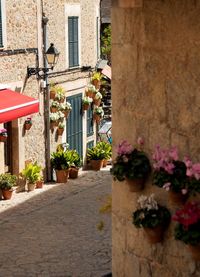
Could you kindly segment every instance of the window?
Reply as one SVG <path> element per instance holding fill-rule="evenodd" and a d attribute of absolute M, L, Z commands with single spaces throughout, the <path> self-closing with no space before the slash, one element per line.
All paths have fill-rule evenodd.
<path fill-rule="evenodd" d="M 79 18 L 76 16 L 72 16 L 68 17 L 68 40 L 69 46 L 68 50 L 69 58 L 69 67 L 74 67 L 79 66 L 79 48 L 78 31 L 78 22 Z"/>
<path fill-rule="evenodd" d="M 92 136 L 94 134 L 93 125 L 93 108 L 92 110 L 91 105 L 89 109 L 87 112 L 87 137 Z"/>

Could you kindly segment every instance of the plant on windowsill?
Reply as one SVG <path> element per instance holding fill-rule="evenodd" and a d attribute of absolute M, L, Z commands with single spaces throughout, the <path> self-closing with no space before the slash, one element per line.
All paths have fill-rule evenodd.
<path fill-rule="evenodd" d="M 57 112 L 60 104 L 58 101 L 52 101 L 50 108 L 50 111 L 53 113 Z"/>
<path fill-rule="evenodd" d="M 25 120 L 24 124 L 24 128 L 25 130 L 29 130 L 32 126 L 32 119 L 33 118 L 29 117 Z"/>
<path fill-rule="evenodd" d="M 0 131 L 0 142 L 5 142 L 6 141 L 8 136 L 7 131 L 7 129 L 3 128 L 1 128 Z"/>
<path fill-rule="evenodd" d="M 33 162 L 29 163 L 28 163 L 23 170 L 22 169 L 21 175 L 25 178 L 28 189 L 28 191 L 33 191 L 36 187 L 36 183 L 40 178 L 41 166 L 38 165 L 37 162 L 31 163 Z"/>
<path fill-rule="evenodd" d="M 69 150 L 63 150 L 62 148 L 58 148 L 58 151 L 52 153 L 51 156 L 51 165 L 54 170 L 55 170 L 56 175 L 56 179 L 57 183 L 64 183 L 68 181 L 69 171 L 69 167 L 70 165 L 67 152 Z"/>
<path fill-rule="evenodd" d="M 95 95 L 98 91 L 93 84 L 88 84 L 85 89 L 85 92 L 86 96 L 87 96 L 93 99 Z"/>
<path fill-rule="evenodd" d="M 138 149 L 130 144 L 125 140 L 120 143 L 117 147 L 117 156 L 114 160 L 112 165 L 111 172 L 112 175 L 114 180 L 122 181 L 126 180 L 126 182 L 129 186 L 130 191 L 135 192 L 142 190 L 143 190 L 146 179 L 147 179 L 151 172 L 151 167 L 149 159 L 146 154 L 146 153 L 141 150 L 144 143 L 143 139 L 142 138 L 138 138 Z"/>
<path fill-rule="evenodd" d="M 9 173 L 3 173 L 5 174 L 0 174 L 0 189 L 1 189 L 4 200 L 8 200 L 11 199 L 13 191 L 13 186 L 15 186 L 17 181 L 17 176 L 13 175 L 12 175 Z"/>
<path fill-rule="evenodd" d="M 139 208 L 134 212 L 133 213 L 133 224 L 138 228 L 143 228 L 148 239 L 150 243 L 157 243 L 162 241 L 164 236 L 164 232 L 168 226 L 170 222 L 171 216 L 169 211 L 166 207 L 162 206 L 160 206 L 154 198 L 154 194 L 152 194 L 148 197 L 142 194 L 137 201 L 139 205 Z"/>
<path fill-rule="evenodd" d="M 94 97 L 94 105 L 99 106 L 101 104 L 102 94 L 99 92 L 98 91 Z"/>
<path fill-rule="evenodd" d="M 104 114 L 103 108 L 101 107 L 96 107 L 93 112 L 93 118 L 98 125 L 103 118 Z"/>
<path fill-rule="evenodd" d="M 63 103 L 65 100 L 65 91 L 63 87 L 59 86 L 56 88 L 55 100 L 61 103 Z"/>
<path fill-rule="evenodd" d="M 63 122 L 59 122 L 57 130 L 57 134 L 58 136 L 62 136 L 62 135 L 64 131 L 65 124 Z"/>
<path fill-rule="evenodd" d="M 169 198 L 172 203 L 179 204 L 183 204 L 186 200 L 189 194 L 188 187 L 188 179 L 186 173 L 187 169 L 185 163 L 178 158 L 178 152 L 176 147 L 172 147 L 168 149 L 161 149 L 160 146 L 157 146 L 153 155 L 153 166 L 154 170 L 153 175 L 153 184 L 159 187 L 166 189 L 169 193 Z"/>
<path fill-rule="evenodd" d="M 175 230 L 174 235 L 176 240 L 178 240 L 182 241 L 189 246 L 189 248 L 194 259 L 199 261 L 200 259 L 200 202 L 187 202 L 183 207 L 182 209 L 176 211 L 176 212 L 171 219 L 179 223 L 178 224 L 175 228 Z"/>
<path fill-rule="evenodd" d="M 93 72 L 91 79 L 92 83 L 96 88 L 96 89 L 100 89 L 101 84 L 102 74 L 99 72 Z"/>
<path fill-rule="evenodd" d="M 72 107 L 70 103 L 68 102 L 64 103 L 60 103 L 59 107 L 59 111 L 61 111 L 64 115 L 66 118 L 67 118 L 69 114 L 72 109 Z"/>
<path fill-rule="evenodd" d="M 89 109 L 91 102 L 92 104 L 93 99 L 88 96 L 85 96 L 82 100 L 83 109 L 84 111 Z"/>

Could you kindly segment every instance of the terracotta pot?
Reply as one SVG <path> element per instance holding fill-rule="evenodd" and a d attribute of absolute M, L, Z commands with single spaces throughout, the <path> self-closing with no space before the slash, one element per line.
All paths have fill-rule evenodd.
<path fill-rule="evenodd" d="M 63 132 L 64 132 L 64 128 L 58 128 L 57 130 L 57 134 L 58 136 L 62 136 Z"/>
<path fill-rule="evenodd" d="M 64 103 L 65 102 L 65 98 L 61 99 L 59 99 L 55 98 L 56 101 L 60 103 Z"/>
<path fill-rule="evenodd" d="M 58 110 L 58 108 L 56 107 L 50 107 L 50 111 L 53 113 L 57 112 Z"/>
<path fill-rule="evenodd" d="M 95 99 L 93 100 L 94 104 L 94 105 L 99 106 L 100 106 L 101 102 L 101 99 Z"/>
<path fill-rule="evenodd" d="M 83 110 L 88 110 L 90 105 L 91 104 L 83 104 Z"/>
<path fill-rule="evenodd" d="M 71 167 L 69 171 L 69 178 L 74 179 L 76 179 L 78 176 L 79 168 Z"/>
<path fill-rule="evenodd" d="M 100 123 L 101 119 L 100 115 L 99 115 L 95 113 L 93 114 L 93 118 L 96 122 L 98 125 Z"/>
<path fill-rule="evenodd" d="M 143 190 L 144 189 L 145 181 L 144 179 L 130 179 L 126 178 L 126 181 L 129 187 L 129 190 L 132 192 L 138 192 Z"/>
<path fill-rule="evenodd" d="M 93 170 L 99 171 L 101 168 L 103 164 L 103 160 L 90 160 L 90 163 Z"/>
<path fill-rule="evenodd" d="M 25 130 L 29 130 L 32 126 L 32 124 L 28 123 L 24 123 L 24 126 Z"/>
<path fill-rule="evenodd" d="M 66 118 L 69 116 L 70 111 L 66 110 L 68 111 L 62 111 L 62 112 Z"/>
<path fill-rule="evenodd" d="M 103 167 L 106 167 L 108 162 L 105 158 L 103 161 Z"/>
<path fill-rule="evenodd" d="M 93 80 L 92 83 L 95 87 L 98 91 L 99 90 L 101 85 L 101 81 L 97 80 Z"/>
<path fill-rule="evenodd" d="M 0 135 L 0 142 L 6 142 L 7 140 L 7 136 L 4 136 Z"/>
<path fill-rule="evenodd" d="M 86 91 L 86 96 L 91 97 L 89 98 L 94 98 L 94 93 L 91 91 Z"/>
<path fill-rule="evenodd" d="M 56 175 L 57 183 L 66 183 L 68 181 L 69 173 L 69 169 L 64 169 L 66 170 L 54 170 L 56 171 Z"/>
<path fill-rule="evenodd" d="M 28 190 L 29 191 L 34 191 L 36 187 L 36 183 L 29 183 L 27 184 Z"/>
<path fill-rule="evenodd" d="M 50 124 L 50 128 L 53 129 L 58 125 L 58 122 L 54 121 L 51 121 Z"/>
<path fill-rule="evenodd" d="M 164 233 L 164 229 L 162 225 L 160 225 L 154 228 L 144 228 L 144 231 L 146 235 L 148 240 L 151 244 L 158 243 L 162 241 L 163 241 Z"/>
<path fill-rule="evenodd" d="M 185 205 L 184 204 L 186 201 L 188 197 L 187 193 L 186 195 L 184 195 L 181 193 L 177 193 L 171 190 L 168 192 L 169 198 L 169 202 L 170 200 L 171 204 L 181 205 Z"/>
<path fill-rule="evenodd" d="M 4 200 L 8 200 L 11 199 L 13 191 L 14 190 L 2 190 L 2 193 Z"/>
<path fill-rule="evenodd" d="M 53 100 L 55 99 L 55 94 L 57 94 L 53 91 L 50 91 L 50 99 L 54 99 Z"/>
<path fill-rule="evenodd" d="M 200 244 L 195 246 L 191 245 L 188 245 L 188 247 L 191 253 L 192 257 L 195 261 L 200 261 Z"/>
<path fill-rule="evenodd" d="M 37 181 L 36 184 L 36 189 L 43 188 L 44 182 L 40 180 L 41 181 Z"/>

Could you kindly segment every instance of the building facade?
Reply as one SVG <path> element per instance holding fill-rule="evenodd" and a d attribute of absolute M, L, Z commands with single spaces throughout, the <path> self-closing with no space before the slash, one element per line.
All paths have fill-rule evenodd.
<path fill-rule="evenodd" d="M 43 0 L 23 1 L 1 0 L 0 5 L 0 90 L 8 88 L 21 94 L 29 96 L 39 100 L 39 112 L 32 115 L 33 127 L 28 131 L 24 131 L 24 122 L 26 117 L 17 118 L 9 122 L 2 122 L 1 127 L 6 127 L 8 131 L 8 138 L 6 143 L 0 143 L 0 172 L 8 171 L 17 174 L 24 168 L 26 162 L 30 160 L 36 161 L 44 167 L 49 166 L 49 161 L 50 153 L 55 150 L 58 143 L 68 142 L 72 148 L 77 149 L 82 156 L 85 156 L 87 145 L 95 143 L 96 137 L 95 131 L 96 127 L 92 120 L 92 112 L 82 112 L 82 98 L 85 91 L 85 87 L 90 81 L 90 72 L 89 68 L 93 69 L 95 66 L 99 57 L 99 0 L 95 1 L 84 0 L 74 1 L 47 1 Z M 70 102 L 72 106 L 72 110 L 69 117 L 65 122 L 66 127 L 63 135 L 58 137 L 55 130 L 50 130 L 47 115 L 49 115 L 49 85 L 51 83 L 62 86 L 66 93 L 66 101 Z M 42 79 L 35 75 L 27 76 L 27 67 L 45 67 L 44 53 L 52 42 L 53 43 L 60 53 L 58 61 L 54 69 L 48 71 L 48 76 L 41 71 Z"/>

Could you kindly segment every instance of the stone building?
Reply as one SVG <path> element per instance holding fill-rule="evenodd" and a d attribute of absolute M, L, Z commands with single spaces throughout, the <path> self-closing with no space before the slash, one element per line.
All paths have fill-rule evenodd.
<path fill-rule="evenodd" d="M 113 148 L 123 139 L 135 145 L 138 137 L 143 137 L 145 142 L 144 149 L 152 158 L 152 152 L 157 144 L 165 148 L 171 146 L 177 146 L 180 154 L 181 159 L 187 154 L 196 162 L 200 162 L 200 91 L 200 33 L 199 29 L 200 23 L 200 1 L 183 0 L 179 1 L 157 0 L 112 0 L 112 7 L 112 122 Z M 142 192 L 130 192 L 125 182 L 113 182 L 112 242 L 113 248 L 113 277 L 120 277 L 176 277 L 200 276 L 200 263 L 194 261 L 188 249 L 187 245 L 174 239 L 174 232 L 175 222 L 170 223 L 169 228 L 166 232 L 164 242 L 150 245 L 142 229 L 137 229 L 132 223 L 132 214 L 136 209 L 138 196 L 142 194 L 148 195 L 153 192 L 159 203 L 167 206 L 173 214 L 179 206 L 174 206 L 168 200 L 168 192 L 153 185 L 150 177 Z M 114 151 L 113 156 L 117 156 Z"/>
<path fill-rule="evenodd" d="M 45 0 L 28 0 L 24 1 L 0 0 L 0 7 L 0 92 L 8 88 L 21 94 L 29 96 L 39 100 L 39 112 L 32 114 L 33 127 L 28 131 L 24 132 L 24 122 L 27 116 L 14 119 L 10 122 L 2 123 L 0 127 L 6 127 L 8 131 L 8 139 L 6 143 L 0 143 L 0 172 L 8 171 L 17 174 L 24 168 L 26 161 L 32 160 L 36 161 L 44 167 L 49 168 L 49 161 L 50 153 L 55 150 L 57 144 L 63 142 L 69 142 L 73 148 L 77 149 L 81 155 L 85 155 L 87 146 L 93 144 L 96 138 L 95 131 L 96 127 L 92 120 L 92 112 L 81 112 L 82 95 L 84 95 L 85 87 L 89 82 L 91 73 L 89 69 L 94 69 L 98 59 L 100 51 L 99 34 L 99 0 L 92 1 L 88 0 L 57 1 Z M 49 130 L 49 118 L 47 118 L 48 113 L 49 89 L 48 83 L 53 83 L 62 86 L 66 92 L 66 100 L 72 104 L 72 111 L 66 123 L 65 131 L 62 137 L 58 137 L 55 130 L 53 132 Z M 35 75 L 27 76 L 27 67 L 36 67 L 45 68 L 44 53 L 52 42 L 60 53 L 58 61 L 53 70 L 49 70 L 46 78 L 47 84 Z M 50 169 L 48 169 L 48 174 L 47 179 L 50 179 Z M 43 76 L 43 70 L 39 73 Z"/>

